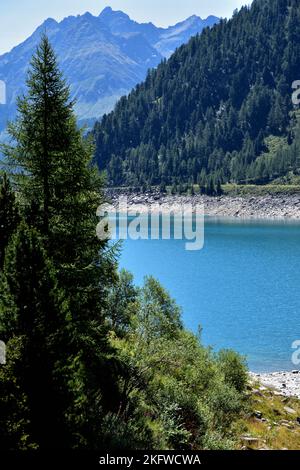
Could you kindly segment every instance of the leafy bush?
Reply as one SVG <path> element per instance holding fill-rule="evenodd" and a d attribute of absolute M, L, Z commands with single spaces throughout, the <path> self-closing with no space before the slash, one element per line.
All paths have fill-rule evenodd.
<path fill-rule="evenodd" d="M 217 359 L 220 365 L 221 370 L 224 375 L 225 382 L 231 386 L 232 386 L 239 392 L 244 392 L 248 379 L 246 362 L 247 361 L 234 351 L 230 350 L 223 350 L 219 352 Z"/>
<path fill-rule="evenodd" d="M 244 408 L 244 392 L 247 376 L 246 367 L 243 359 L 237 354 L 231 351 L 222 351 L 215 355 L 210 349 L 203 346 L 198 337 L 184 329 L 180 320 L 180 310 L 174 301 L 158 282 L 152 278 L 146 278 L 144 286 L 136 292 L 136 299 L 131 310 L 132 316 L 126 335 L 117 336 L 114 332 L 111 337 L 113 346 L 117 349 L 120 360 L 129 373 L 119 381 L 125 400 L 120 414 L 128 425 L 128 433 L 131 433 L 133 420 L 138 418 L 139 425 L 144 422 L 143 432 L 148 436 L 144 446 L 151 440 L 155 448 L 166 449 L 203 449 L 209 446 L 220 449 L 232 447 L 232 425 L 239 417 Z"/>

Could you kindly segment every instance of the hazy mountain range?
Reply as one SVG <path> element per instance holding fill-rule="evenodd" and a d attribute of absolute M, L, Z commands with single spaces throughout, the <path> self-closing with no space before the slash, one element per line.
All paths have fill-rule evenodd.
<path fill-rule="evenodd" d="M 144 80 L 148 69 L 157 66 L 163 58 L 169 57 L 176 48 L 189 40 L 191 36 L 201 32 L 203 28 L 218 22 L 218 18 L 211 16 L 204 20 L 197 16 L 193 16 L 180 23 L 165 29 L 157 27 L 151 23 L 140 24 L 130 19 L 128 15 L 120 11 L 114 11 L 108 6 L 96 17 L 89 13 L 79 16 L 70 16 L 58 22 L 53 19 L 47 19 L 29 38 L 6 54 L 0 56 L 0 79 L 6 82 L 7 90 L 7 104 L 0 107 L 0 131 L 5 128 L 7 120 L 14 117 L 16 109 L 16 98 L 24 89 L 25 79 L 30 59 L 44 31 L 48 34 L 58 56 L 61 67 L 71 87 L 72 94 L 76 101 L 76 110 L 79 120 L 92 120 L 111 110 L 119 97 L 127 93 L 138 83 Z"/>

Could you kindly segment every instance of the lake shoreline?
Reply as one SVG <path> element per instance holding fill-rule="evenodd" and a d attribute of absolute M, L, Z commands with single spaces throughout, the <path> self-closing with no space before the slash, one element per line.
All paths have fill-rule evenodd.
<path fill-rule="evenodd" d="M 254 195 L 240 196 L 224 195 L 216 197 L 202 196 L 198 195 L 192 196 L 163 195 L 158 192 L 148 192 L 140 194 L 117 190 L 107 190 L 107 199 L 115 206 L 117 212 L 126 213 L 119 208 L 119 198 L 126 198 L 129 210 L 134 214 L 135 211 L 145 215 L 150 213 L 157 213 L 158 207 L 161 213 L 169 212 L 171 207 L 176 212 L 180 213 L 186 204 L 191 204 L 194 208 L 198 204 L 204 204 L 205 216 L 212 217 L 218 219 L 232 219 L 238 221 L 257 220 L 266 221 L 291 222 L 300 223 L 300 194 L 271 195 Z M 251 381 L 258 382 L 260 386 L 273 389 L 275 394 L 285 397 L 296 397 L 300 399 L 300 371 L 282 371 L 257 373 L 250 371 L 249 376 Z"/>
<path fill-rule="evenodd" d="M 204 204 L 204 215 L 215 217 L 230 217 L 238 219 L 261 219 L 284 220 L 291 220 L 300 221 L 300 194 L 288 195 L 267 195 L 231 196 L 225 195 L 214 197 L 198 195 L 191 196 L 163 195 L 158 192 L 148 192 L 141 194 L 137 194 L 114 190 L 107 190 L 106 195 L 108 199 L 118 210 L 119 198 L 126 198 L 129 210 L 133 212 L 137 211 L 141 213 L 169 212 L 171 206 L 174 213 L 180 213 L 185 205 L 192 205 L 194 209 L 199 205 Z"/>
<path fill-rule="evenodd" d="M 293 370 L 295 371 L 286 372 L 284 371 L 268 373 L 256 373 L 250 372 L 249 375 L 251 381 L 258 382 L 263 388 L 265 387 L 273 389 L 278 395 L 288 397 L 296 397 L 300 399 L 300 370 Z"/>

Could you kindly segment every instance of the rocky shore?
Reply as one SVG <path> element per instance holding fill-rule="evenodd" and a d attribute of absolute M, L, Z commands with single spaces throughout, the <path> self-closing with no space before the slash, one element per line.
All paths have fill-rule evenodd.
<path fill-rule="evenodd" d="M 284 372 L 264 373 L 260 374 L 250 373 L 250 376 L 252 380 L 260 383 L 262 387 L 266 387 L 274 389 L 278 395 L 289 397 L 296 397 L 300 398 L 300 370 L 295 370 L 290 372 Z"/>
<path fill-rule="evenodd" d="M 115 190 L 108 190 L 107 195 L 110 200 L 116 205 L 120 196 L 126 197 L 130 209 L 146 213 L 151 209 L 156 210 L 158 204 L 162 207 L 159 209 L 163 212 L 171 207 L 176 211 L 180 211 L 185 204 L 193 204 L 193 206 L 200 204 L 204 204 L 205 215 L 211 216 L 242 218 L 248 219 L 253 218 L 287 220 L 300 220 L 300 194 L 288 195 L 272 195 L 272 194 L 257 196 L 230 196 L 224 195 L 217 197 L 213 197 L 197 195 L 191 196 L 162 195 L 158 192 L 148 192 L 141 194 L 126 193 Z"/>

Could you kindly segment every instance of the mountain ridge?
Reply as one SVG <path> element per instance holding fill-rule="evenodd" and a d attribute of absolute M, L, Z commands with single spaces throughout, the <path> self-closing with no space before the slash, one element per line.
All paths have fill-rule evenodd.
<path fill-rule="evenodd" d="M 71 86 L 71 94 L 76 100 L 75 110 L 79 120 L 95 120 L 111 110 L 118 99 L 124 95 L 145 78 L 148 69 L 154 68 L 192 35 L 201 31 L 206 24 L 204 20 L 199 19 L 195 24 L 190 25 L 184 21 L 168 28 L 159 28 L 151 23 L 139 23 L 131 19 L 127 14 L 120 11 L 114 11 L 111 7 L 107 7 L 97 17 L 88 12 L 82 15 L 71 15 L 59 21 L 49 17 L 39 26 L 35 30 L 31 36 L 8 52 L 0 56 L 0 79 L 6 82 L 7 88 L 7 106 L 0 106 L 0 131 L 4 129 L 7 121 L 15 118 L 16 108 L 16 97 L 25 90 L 25 79 L 30 59 L 40 39 L 42 33 L 47 33 L 58 56 L 60 64 L 67 79 Z M 182 23 L 182 30 L 176 33 L 175 27 Z M 169 37 L 170 31 L 174 36 Z M 207 20 L 210 25 L 212 20 Z"/>

